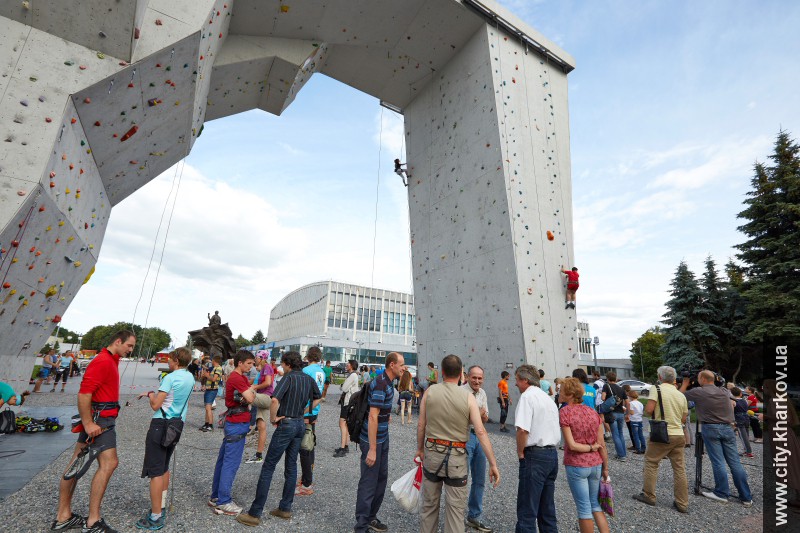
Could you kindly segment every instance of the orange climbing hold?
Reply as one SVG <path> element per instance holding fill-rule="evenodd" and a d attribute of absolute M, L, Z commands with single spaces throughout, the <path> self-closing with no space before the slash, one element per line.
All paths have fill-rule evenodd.
<path fill-rule="evenodd" d="M 72 118 L 71 120 L 71 124 L 75 124 L 77 122 L 76 118 Z"/>
<path fill-rule="evenodd" d="M 84 103 L 89 104 L 91 103 L 91 99 L 88 97 L 87 96 L 84 100 Z M 75 120 L 74 118 L 73 121 Z"/>
<path fill-rule="evenodd" d="M 547 232 L 547 236 L 548 240 L 553 241 L 555 237 L 552 231 L 548 230 Z"/>
<path fill-rule="evenodd" d="M 123 142 L 127 140 L 132 136 L 137 133 L 138 129 L 138 125 L 134 125 L 123 135 L 120 141 Z"/>

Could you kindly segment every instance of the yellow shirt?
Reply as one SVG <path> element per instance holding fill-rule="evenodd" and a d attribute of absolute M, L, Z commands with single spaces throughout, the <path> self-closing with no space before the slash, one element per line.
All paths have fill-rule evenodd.
<path fill-rule="evenodd" d="M 688 413 L 688 403 L 685 396 L 671 384 L 664 383 L 659 385 L 664 409 L 664 418 L 667 422 L 668 435 L 683 436 L 684 434 L 681 422 L 683 415 Z M 648 397 L 650 401 L 654 401 L 656 403 L 652 418 L 655 420 L 662 420 L 661 416 L 657 392 L 655 386 L 653 386 Z"/>

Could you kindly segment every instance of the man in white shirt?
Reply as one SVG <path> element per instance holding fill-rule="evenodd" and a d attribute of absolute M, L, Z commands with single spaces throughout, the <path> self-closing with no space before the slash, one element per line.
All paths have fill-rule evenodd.
<path fill-rule="evenodd" d="M 557 533 L 557 527 L 554 494 L 554 486 L 558 471 L 558 456 L 557 449 L 560 439 L 560 429 L 558 408 L 549 396 L 539 386 L 539 373 L 534 365 L 522 365 L 515 370 L 516 385 L 521 394 L 515 412 L 515 424 L 517 428 L 516 441 L 517 454 L 520 461 L 520 469 L 517 502 L 517 514 L 516 533 L 536 532 L 538 524 L 538 530 L 544 533 Z"/>
<path fill-rule="evenodd" d="M 470 432 L 467 447 L 469 474 L 471 478 L 471 484 L 468 501 L 467 525 L 475 530 L 486 533 L 494 531 L 480 521 L 482 513 L 485 484 L 487 459 L 478 441 L 474 428 L 470 425 Z M 483 424 L 488 421 L 488 402 L 486 393 L 482 388 L 484 377 L 484 369 L 476 364 L 468 368 L 468 382 L 461 386 L 475 397 Z"/>

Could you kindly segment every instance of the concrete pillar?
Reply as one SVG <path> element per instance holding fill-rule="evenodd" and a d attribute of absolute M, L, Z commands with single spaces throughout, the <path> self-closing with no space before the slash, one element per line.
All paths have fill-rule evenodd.
<path fill-rule="evenodd" d="M 559 268 L 573 265 L 566 74 L 510 37 L 489 26 L 484 26 L 404 111 L 411 178 L 408 189 L 419 361 L 420 369 L 450 353 L 460 355 L 466 365 L 479 364 L 485 368 L 485 384 L 495 418 L 497 387 L 501 372 L 527 362 L 545 370 L 549 379 L 569 374 L 577 365 L 576 311 L 564 309 L 565 282 Z"/>

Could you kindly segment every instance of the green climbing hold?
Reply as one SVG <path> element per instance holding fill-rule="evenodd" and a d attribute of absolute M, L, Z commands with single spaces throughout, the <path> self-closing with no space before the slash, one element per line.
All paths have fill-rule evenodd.
<path fill-rule="evenodd" d="M 185 63 L 183 66 L 183 68 L 188 68 L 189 65 L 187 64 L 189 63 Z"/>
<path fill-rule="evenodd" d="M 155 85 L 152 81 L 149 85 L 151 87 L 155 87 Z"/>
<path fill-rule="evenodd" d="M 28 79 L 32 82 L 34 82 L 38 81 L 38 78 L 34 76 L 32 76 Z"/>
<path fill-rule="evenodd" d="M 165 70 L 167 71 L 171 71 L 171 66 L 167 66 Z"/>
<path fill-rule="evenodd" d="M 83 140 L 81 140 L 80 143 L 81 146 L 85 146 L 85 141 Z"/>
<path fill-rule="evenodd" d="M 122 116 L 125 116 L 126 114 L 125 110 L 124 112 L 123 110 L 121 113 Z"/>
<path fill-rule="evenodd" d="M 68 66 L 73 66 L 74 64 L 74 62 L 70 60 L 68 60 L 63 63 Z"/>

